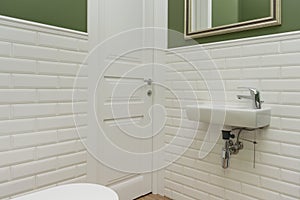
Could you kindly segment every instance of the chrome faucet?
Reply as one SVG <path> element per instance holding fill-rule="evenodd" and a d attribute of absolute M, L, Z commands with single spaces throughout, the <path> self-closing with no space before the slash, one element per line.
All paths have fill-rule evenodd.
<path fill-rule="evenodd" d="M 254 109 L 261 109 L 261 104 L 264 102 L 260 100 L 260 93 L 257 89 L 253 88 L 241 87 L 237 87 L 240 89 L 248 89 L 250 91 L 250 95 L 249 96 L 245 95 L 237 95 L 237 98 L 240 99 L 248 99 L 252 100 L 252 105 Z"/>

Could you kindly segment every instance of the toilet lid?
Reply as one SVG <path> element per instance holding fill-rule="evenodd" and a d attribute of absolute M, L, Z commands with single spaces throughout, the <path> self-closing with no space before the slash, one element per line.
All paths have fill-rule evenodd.
<path fill-rule="evenodd" d="M 68 200 L 117 200 L 119 199 L 117 194 L 111 189 L 107 187 L 99 185 L 93 184 L 81 183 L 83 184 L 71 184 L 59 186 L 41 191 L 36 192 L 31 194 L 16 198 L 12 199 L 13 200 Z"/>

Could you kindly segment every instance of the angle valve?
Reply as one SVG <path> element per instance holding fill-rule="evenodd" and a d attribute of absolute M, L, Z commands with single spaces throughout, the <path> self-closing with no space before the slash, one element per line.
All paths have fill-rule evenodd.
<path fill-rule="evenodd" d="M 223 140 L 229 140 L 231 138 L 235 138 L 235 135 L 233 134 L 231 134 L 231 130 L 222 130 L 222 136 Z"/>

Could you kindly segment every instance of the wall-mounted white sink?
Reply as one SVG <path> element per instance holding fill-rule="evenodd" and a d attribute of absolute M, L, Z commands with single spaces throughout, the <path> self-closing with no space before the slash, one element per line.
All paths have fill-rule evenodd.
<path fill-rule="evenodd" d="M 255 109 L 237 105 L 222 105 L 202 104 L 197 105 L 191 105 L 187 106 L 186 112 L 187 112 L 188 119 L 195 121 L 205 122 L 207 123 L 218 124 L 237 127 L 251 128 L 255 129 L 256 128 L 261 128 L 269 125 L 271 116 L 271 109 L 269 108 Z"/>

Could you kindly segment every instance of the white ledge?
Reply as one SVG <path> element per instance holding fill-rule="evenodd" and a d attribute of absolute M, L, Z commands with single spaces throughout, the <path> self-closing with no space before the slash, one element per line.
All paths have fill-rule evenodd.
<path fill-rule="evenodd" d="M 79 31 L 71 30 L 72 29 L 63 28 L 55 26 L 43 24 L 41 23 L 24 20 L 6 16 L 0 15 L 0 25 L 8 26 L 18 28 L 25 29 L 33 31 L 49 33 L 58 35 L 71 37 L 81 39 L 87 39 L 88 37 L 88 33 Z"/>
<path fill-rule="evenodd" d="M 264 42 L 276 42 L 288 39 L 300 39 L 300 31 L 296 30 L 298 31 L 292 31 L 288 32 L 278 33 L 271 34 L 244 38 L 228 40 L 215 42 L 201 44 L 197 44 L 170 48 L 168 49 L 173 51 L 180 52 L 190 51 L 194 49 L 202 48 L 211 49 L 218 48 L 231 47 L 241 45 L 245 45 L 256 44 Z"/>

